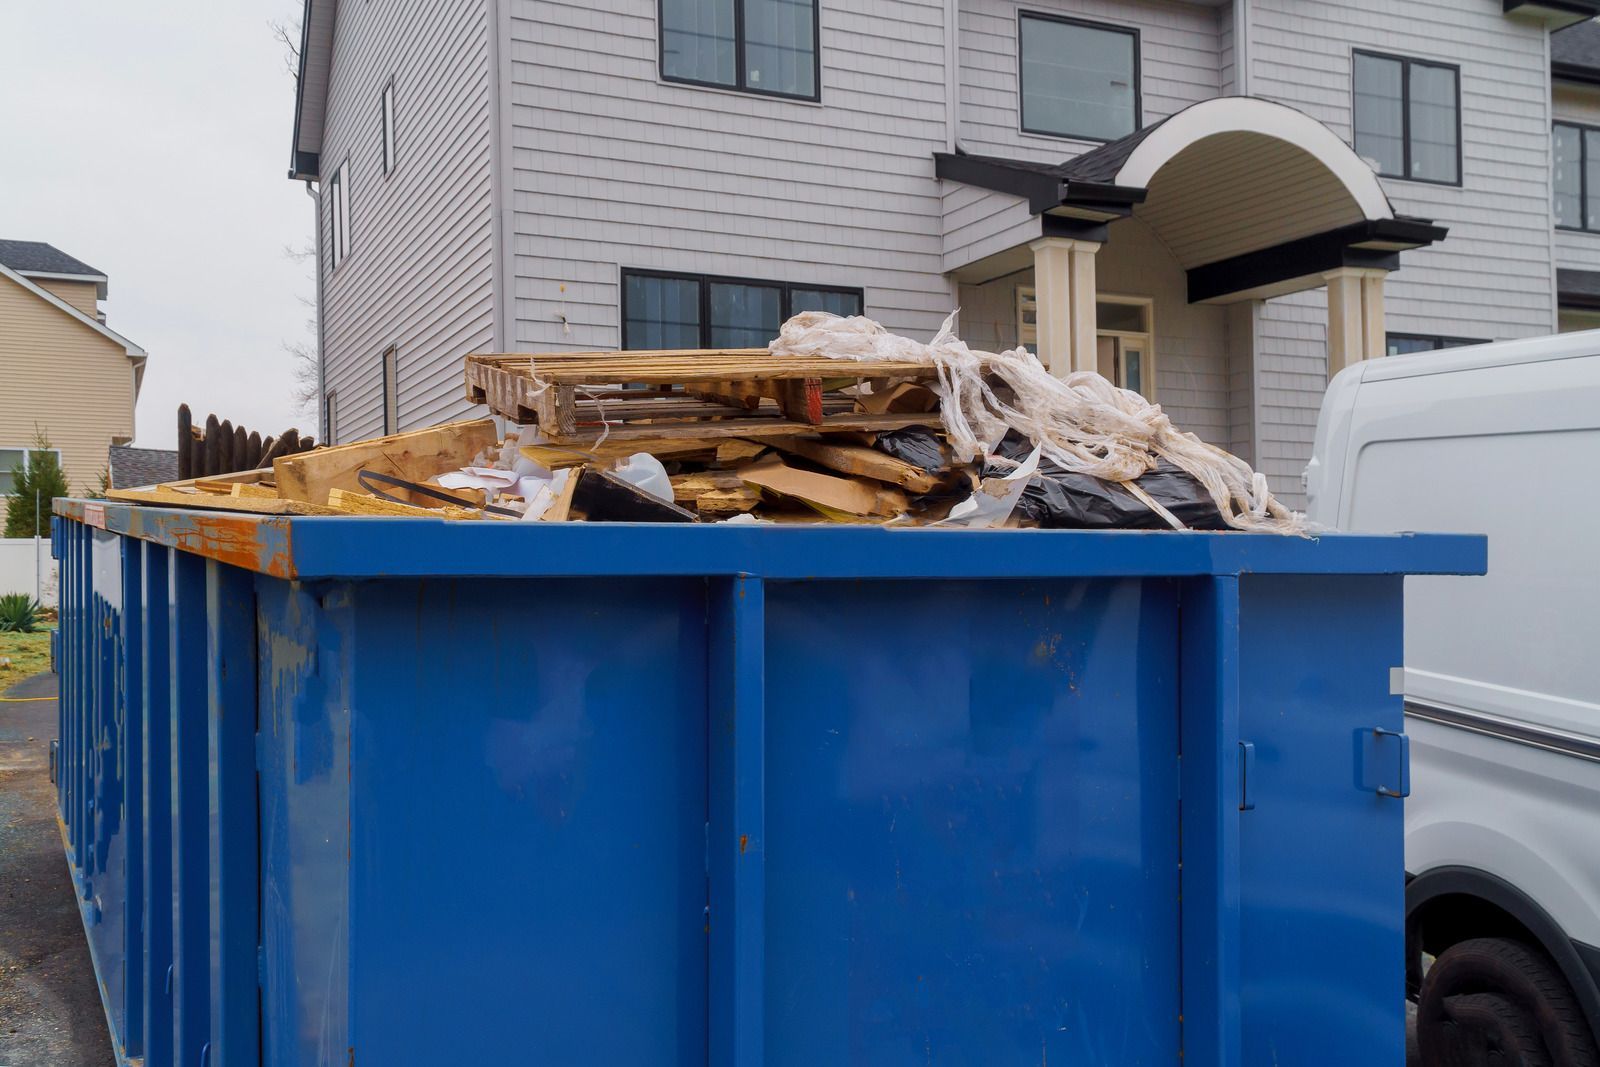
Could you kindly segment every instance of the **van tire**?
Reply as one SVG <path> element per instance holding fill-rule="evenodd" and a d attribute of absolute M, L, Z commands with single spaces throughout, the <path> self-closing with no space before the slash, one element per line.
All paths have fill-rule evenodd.
<path fill-rule="evenodd" d="M 1423 979 L 1418 1006 L 1417 1033 L 1423 1067 L 1600 1067 L 1600 1055 L 1577 1000 L 1552 962 L 1540 951 L 1522 943 L 1502 938 L 1477 938 L 1455 944 L 1439 955 Z"/>

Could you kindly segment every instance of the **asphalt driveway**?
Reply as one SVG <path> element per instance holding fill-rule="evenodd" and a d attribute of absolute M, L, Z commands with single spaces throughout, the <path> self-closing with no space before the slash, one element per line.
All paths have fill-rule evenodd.
<path fill-rule="evenodd" d="M 48 779 L 48 745 L 57 732 L 56 676 L 44 674 L 25 680 L 1 695 L 9 699 L 0 703 L 0 1067 L 112 1067 L 115 1061 L 56 822 L 55 789 Z"/>

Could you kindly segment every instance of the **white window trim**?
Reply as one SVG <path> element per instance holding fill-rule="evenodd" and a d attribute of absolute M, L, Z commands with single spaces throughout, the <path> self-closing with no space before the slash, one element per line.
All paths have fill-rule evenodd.
<path fill-rule="evenodd" d="M 1153 403 L 1157 400 L 1157 362 L 1155 345 L 1154 302 L 1152 297 L 1102 293 L 1096 293 L 1096 302 L 1140 306 L 1144 308 L 1147 331 L 1136 332 L 1096 329 L 1096 336 L 1113 337 L 1142 344 L 1143 360 L 1141 371 L 1142 396 Z M 1037 352 L 1037 303 L 1035 286 L 1018 286 L 1016 290 L 1017 306 L 1017 343 L 1032 352 Z M 1027 322 L 1029 311 L 1034 313 L 1034 323 Z"/>

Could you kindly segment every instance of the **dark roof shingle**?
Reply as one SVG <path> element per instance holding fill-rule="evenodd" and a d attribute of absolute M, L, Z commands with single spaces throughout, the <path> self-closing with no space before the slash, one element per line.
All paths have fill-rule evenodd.
<path fill-rule="evenodd" d="M 35 272 L 39 273 L 83 275 L 103 278 L 102 272 L 44 242 L 25 241 L 0 239 L 0 264 L 20 273 Z"/>
<path fill-rule="evenodd" d="M 112 445 L 109 449 L 108 460 L 111 488 L 118 489 L 131 488 L 178 480 L 178 460 L 176 451 Z"/>
<path fill-rule="evenodd" d="M 1571 77 L 1580 80 L 1600 80 L 1600 21 L 1587 20 L 1551 33 L 1550 41 L 1552 73 L 1557 77 Z"/>

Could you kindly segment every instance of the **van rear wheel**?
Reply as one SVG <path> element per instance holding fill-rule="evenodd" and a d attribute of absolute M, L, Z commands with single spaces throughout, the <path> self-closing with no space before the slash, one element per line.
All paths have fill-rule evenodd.
<path fill-rule="evenodd" d="M 1574 995 L 1549 958 L 1534 948 L 1508 939 L 1482 938 L 1460 942 L 1439 955 L 1423 979 L 1418 1005 L 1417 1032 L 1422 1067 L 1600 1067 L 1600 1054 Z"/>

